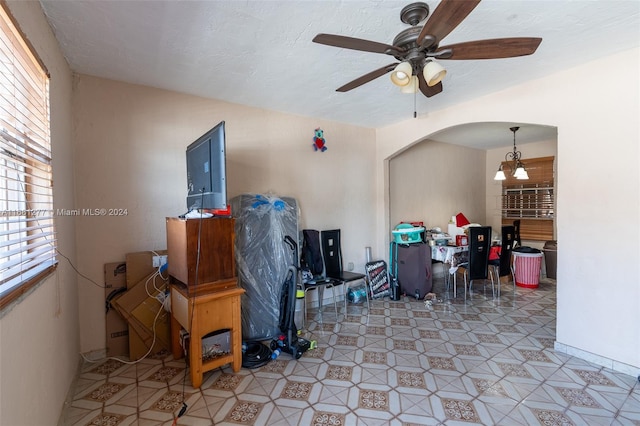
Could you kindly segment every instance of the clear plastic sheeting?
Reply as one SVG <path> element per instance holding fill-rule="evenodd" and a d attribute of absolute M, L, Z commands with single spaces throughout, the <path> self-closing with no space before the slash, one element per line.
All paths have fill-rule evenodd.
<path fill-rule="evenodd" d="M 244 194 L 230 200 L 232 215 L 236 219 L 235 228 L 235 255 L 240 286 L 246 291 L 242 299 L 242 332 L 244 340 L 268 340 L 280 334 L 279 326 L 281 289 L 290 266 L 298 261 L 290 247 L 284 241 L 284 237 L 288 235 L 298 242 L 298 218 L 299 214 L 296 199 L 288 197 L 279 197 L 274 195 Z"/>

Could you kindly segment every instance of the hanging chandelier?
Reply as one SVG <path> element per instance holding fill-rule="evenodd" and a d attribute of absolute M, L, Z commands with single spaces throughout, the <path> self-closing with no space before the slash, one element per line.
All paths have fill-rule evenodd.
<path fill-rule="evenodd" d="M 512 176 L 519 180 L 527 180 L 529 177 L 524 165 L 521 160 L 521 152 L 516 149 L 516 133 L 519 129 L 519 127 L 511 127 L 510 129 L 513 133 L 513 152 L 508 152 L 505 156 L 505 161 L 510 169 Z M 505 180 L 506 176 L 503 169 L 503 163 L 501 163 L 493 180 Z"/>

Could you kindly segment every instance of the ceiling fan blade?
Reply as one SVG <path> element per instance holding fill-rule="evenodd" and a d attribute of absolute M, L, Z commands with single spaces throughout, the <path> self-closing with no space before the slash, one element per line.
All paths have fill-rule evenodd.
<path fill-rule="evenodd" d="M 425 80 L 422 72 L 418 72 L 419 87 L 420 91 L 427 97 L 431 97 L 443 91 L 443 86 L 441 82 L 440 82 L 433 86 L 428 86 Z"/>
<path fill-rule="evenodd" d="M 444 46 L 438 49 L 435 53 L 445 50 L 450 50 L 452 54 L 441 56 L 441 59 L 461 60 L 474 59 L 487 59 L 506 58 L 530 55 L 534 53 L 542 41 L 542 38 L 527 38 L 523 37 L 519 38 L 507 38 L 480 40 L 460 43 Z"/>
<path fill-rule="evenodd" d="M 340 92 L 346 92 L 358 87 L 375 79 L 391 71 L 396 67 L 397 63 L 393 63 L 383 67 L 366 74 L 342 86 L 335 91 Z"/>
<path fill-rule="evenodd" d="M 338 35 L 326 34 L 319 34 L 314 37 L 312 41 L 316 43 L 343 48 L 368 52 L 393 54 L 399 52 L 396 47 L 387 44 L 361 39 Z"/>
<path fill-rule="evenodd" d="M 434 45 L 437 44 L 462 22 L 469 14 L 480 2 L 480 0 L 442 0 L 433 12 L 420 33 L 417 39 L 419 46 L 427 35 L 431 35 L 435 37 Z"/>

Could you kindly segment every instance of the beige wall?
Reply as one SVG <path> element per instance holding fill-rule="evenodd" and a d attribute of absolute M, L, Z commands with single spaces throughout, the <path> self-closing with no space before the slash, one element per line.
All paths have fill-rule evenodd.
<path fill-rule="evenodd" d="M 57 271 L 12 308 L 3 310 L 0 320 L 0 425 L 50 425 L 56 423 L 79 362 L 79 338 L 77 286 L 75 273 L 65 258 L 60 257 Z M 71 102 L 72 82 L 71 73 L 41 10 L 38 2 L 8 1 L 9 8 L 44 63 L 50 73 L 51 128 L 55 208 L 67 208 L 74 205 L 73 190 L 73 158 L 71 140 Z M 59 251 L 75 263 L 75 233 L 73 220 L 56 218 Z"/>
<path fill-rule="evenodd" d="M 365 246 L 373 246 L 375 231 L 373 206 L 375 198 L 374 178 L 375 146 L 373 130 L 268 111 L 81 75 L 76 78 L 74 98 L 74 137 L 76 154 L 77 196 L 78 208 L 126 208 L 129 215 L 121 217 L 77 217 L 78 263 L 80 270 L 94 280 L 101 283 L 103 263 L 123 260 L 127 252 L 166 248 L 165 217 L 186 213 L 186 181 L 185 148 L 191 142 L 222 120 L 226 121 L 227 143 L 228 190 L 230 197 L 247 192 L 296 197 L 301 210 L 300 228 L 328 229 L 341 228 L 344 262 L 354 262 L 356 270 L 364 270 Z M 80 285 L 81 351 L 87 352 L 104 349 L 104 291 L 82 279 Z M 312 140 L 316 126 L 323 128 L 328 150 L 322 153 L 313 151 Z"/>
<path fill-rule="evenodd" d="M 640 287 L 637 279 L 640 261 L 640 224 L 637 219 L 640 215 L 640 129 L 638 125 L 640 93 L 640 50 L 633 49 L 623 52 L 443 110 L 376 130 L 377 230 L 384 230 L 377 234 L 376 247 L 387 246 L 390 223 L 388 187 L 388 158 L 432 133 L 460 124 L 499 121 L 528 123 L 555 126 L 558 130 L 557 218 L 558 260 L 557 283 L 557 348 L 635 376 L 640 372 Z M 616 78 L 608 81 L 605 90 L 593 90 L 593 70 L 602 67 L 616 70 Z M 617 242 L 612 250 L 598 249 L 596 235 L 603 230 Z M 611 294 L 626 295 L 620 299 Z M 493 167 L 486 173 L 495 174 Z M 629 270 L 621 265 L 633 265 Z"/>
<path fill-rule="evenodd" d="M 390 222 L 392 227 L 403 221 L 423 221 L 427 228 L 440 227 L 445 233 L 451 216 L 461 212 L 473 223 L 485 223 L 486 210 L 485 205 L 485 151 L 466 147 L 425 140 L 414 145 L 391 159 L 389 165 L 389 198 Z"/>

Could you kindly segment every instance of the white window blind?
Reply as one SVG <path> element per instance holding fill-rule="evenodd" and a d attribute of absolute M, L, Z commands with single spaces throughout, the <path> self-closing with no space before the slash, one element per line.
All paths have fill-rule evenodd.
<path fill-rule="evenodd" d="M 49 103 L 49 80 L 46 70 L 32 51 L 2 3 L 0 7 L 0 191 L 0 307 L 14 299 L 48 273 L 56 264 L 56 243 L 53 216 L 52 172 L 51 167 Z"/>

